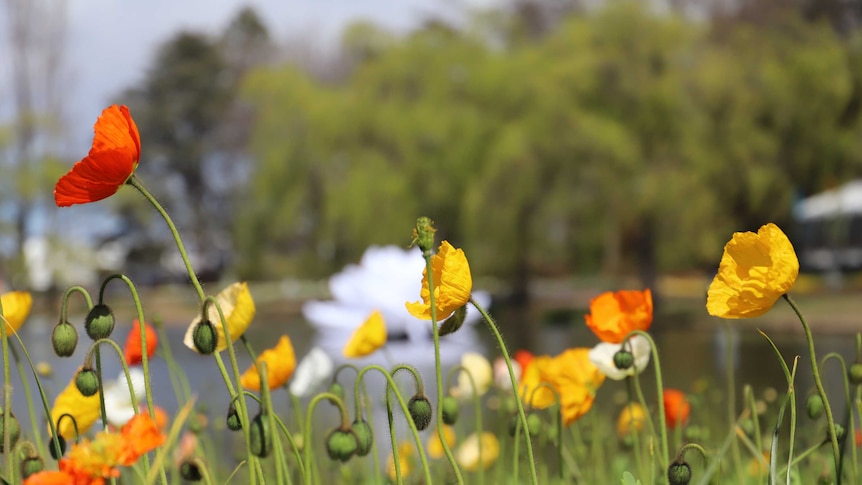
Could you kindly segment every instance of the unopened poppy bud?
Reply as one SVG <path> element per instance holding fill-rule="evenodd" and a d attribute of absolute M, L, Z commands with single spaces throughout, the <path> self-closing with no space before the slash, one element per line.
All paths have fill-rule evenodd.
<path fill-rule="evenodd" d="M 613 357 L 613 361 L 616 368 L 620 370 L 626 370 L 631 368 L 634 364 L 634 357 L 632 353 L 627 350 L 622 349 L 616 352 Z"/>
<path fill-rule="evenodd" d="M 353 454 L 357 452 L 358 444 L 355 436 L 350 430 L 334 429 L 329 435 L 326 442 L 326 446 L 327 452 L 331 459 L 346 462 Z"/>
<path fill-rule="evenodd" d="M 455 310 L 453 314 L 443 322 L 439 329 L 439 336 L 444 336 L 455 332 L 461 328 L 466 318 L 466 313 L 467 311 L 466 306 L 461 306 Z"/>
<path fill-rule="evenodd" d="M 848 374 L 848 378 L 851 383 L 855 385 L 859 385 L 862 384 L 862 363 L 856 362 L 849 367 Z"/>
<path fill-rule="evenodd" d="M 812 394 L 808 396 L 806 403 L 806 408 L 807 414 L 810 419 L 815 420 L 819 418 L 823 414 L 824 408 L 824 404 L 820 395 L 818 394 Z"/>
<path fill-rule="evenodd" d="M 270 454 L 272 447 L 272 435 L 270 427 L 269 417 L 262 414 L 258 414 L 253 419 L 250 424 L 249 436 L 251 452 L 256 456 L 263 458 Z"/>
<path fill-rule="evenodd" d="M 228 429 L 233 431 L 237 431 L 242 429 L 242 425 L 239 414 L 234 403 L 232 401 L 228 408 L 227 419 L 226 424 Z"/>
<path fill-rule="evenodd" d="M 371 450 L 373 442 L 373 434 L 369 424 L 365 420 L 359 419 L 352 422 L 352 429 L 355 436 L 357 445 L 356 452 L 357 456 L 366 456 Z"/>
<path fill-rule="evenodd" d="M 340 399 L 344 400 L 344 389 L 342 385 L 334 380 L 327 391 L 335 395 Z"/>
<path fill-rule="evenodd" d="M 98 304 L 91 309 L 85 320 L 85 328 L 86 332 L 91 339 L 96 340 L 107 338 L 110 336 L 114 328 L 115 321 L 114 316 L 110 308 L 106 305 L 102 304 Z"/>
<path fill-rule="evenodd" d="M 196 349 L 200 354 L 207 355 L 211 354 L 215 351 L 218 337 L 214 326 L 207 318 L 198 323 L 193 332 L 193 343 Z"/>
<path fill-rule="evenodd" d="M 690 481 L 692 477 L 691 467 L 685 462 L 681 462 L 677 461 L 677 462 L 672 463 L 668 469 L 668 480 L 671 485 L 687 485 Z"/>
<path fill-rule="evenodd" d="M 20 438 L 21 430 L 20 425 L 16 417 L 10 411 L 8 423 L 6 420 L 2 408 L 0 408 L 0 441 L 3 441 L 2 436 L 4 434 L 8 434 L 11 448 L 14 449 L 15 446 Z M 0 443 L 0 453 L 5 453 L 4 443 Z"/>
<path fill-rule="evenodd" d="M 441 409 L 443 422 L 448 425 L 453 425 L 456 423 L 459 413 L 459 405 L 457 399 L 451 396 L 446 396 L 443 400 Z"/>
<path fill-rule="evenodd" d="M 99 390 L 99 379 L 96 373 L 92 368 L 86 367 L 82 367 L 77 373 L 75 377 L 75 383 L 78 390 L 83 396 L 88 397 L 95 395 Z"/>
<path fill-rule="evenodd" d="M 414 231 L 414 243 L 424 252 L 431 251 L 434 246 L 434 234 L 436 230 L 433 226 L 433 221 L 428 217 L 418 217 Z"/>
<path fill-rule="evenodd" d="M 527 430 L 531 436 L 537 436 L 541 430 L 541 420 L 538 415 L 531 413 L 526 416 L 527 424 Z M 520 427 L 520 416 L 516 413 L 510 418 L 509 429 L 509 434 L 514 437 L 517 431 Z"/>
<path fill-rule="evenodd" d="M 56 446 L 53 436 L 49 441 L 49 451 L 51 455 L 54 460 L 58 460 L 64 455 L 66 448 L 66 442 L 62 435 L 56 435 L 57 444 Z"/>
<path fill-rule="evenodd" d="M 426 429 L 430 423 L 432 419 L 433 412 L 431 404 L 428 398 L 423 395 L 415 395 L 408 401 L 408 410 L 413 421 L 417 429 L 421 431 Z"/>
<path fill-rule="evenodd" d="M 55 354 L 61 357 L 69 357 L 73 355 L 77 345 L 78 339 L 78 333 L 74 325 L 66 321 L 64 321 L 57 324 L 52 331 L 52 343 Z"/>
<path fill-rule="evenodd" d="M 841 424 L 835 423 L 834 427 L 836 439 L 840 442 L 846 435 L 846 430 Z M 831 440 L 832 437 L 831 434 L 828 434 L 828 438 Z"/>
<path fill-rule="evenodd" d="M 197 482 L 202 480 L 202 475 L 199 466 L 193 461 L 189 460 L 183 462 L 180 467 L 180 474 L 184 480 L 193 482 Z"/>
<path fill-rule="evenodd" d="M 32 475 L 40 472 L 44 470 L 44 463 L 42 459 L 37 455 L 32 455 L 24 458 L 21 463 L 20 468 L 21 477 L 25 479 Z"/>

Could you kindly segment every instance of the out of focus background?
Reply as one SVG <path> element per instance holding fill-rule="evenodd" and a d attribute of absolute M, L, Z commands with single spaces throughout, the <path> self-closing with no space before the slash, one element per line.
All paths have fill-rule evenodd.
<path fill-rule="evenodd" d="M 88 151 L 96 116 L 110 103 L 128 104 L 142 136 L 142 157 L 137 173 L 173 215 L 201 278 L 209 282 L 249 280 L 264 321 L 297 321 L 302 300 L 327 297 L 326 278 L 360 257 L 369 245 L 407 245 L 417 215 L 435 219 L 441 236 L 467 252 L 477 287 L 489 290 L 511 346 L 553 352 L 582 342 L 559 334 L 582 326 L 589 299 L 604 290 L 651 287 L 657 299 L 655 330 L 692 355 L 715 340 L 712 333 L 687 333 L 692 327 L 720 328 L 704 311 L 704 293 L 730 234 L 774 221 L 791 236 L 804 271 L 795 288 L 817 331 L 840 343 L 859 328 L 862 243 L 862 13 L 859 2 L 840 0 L 676 0 L 641 2 L 586 0 L 399 0 L 119 2 L 106 1 L 3 0 L 0 7 L 0 273 L 5 288 L 37 291 L 37 311 L 55 322 L 59 292 L 74 283 L 96 290 L 104 275 L 124 271 L 143 289 L 146 307 L 169 323 L 188 323 L 197 302 L 166 226 L 139 194 L 129 188 L 100 203 L 59 209 L 53 205 L 53 184 Z M 798 331 L 793 313 L 781 306 L 755 324 L 783 335 Z"/>

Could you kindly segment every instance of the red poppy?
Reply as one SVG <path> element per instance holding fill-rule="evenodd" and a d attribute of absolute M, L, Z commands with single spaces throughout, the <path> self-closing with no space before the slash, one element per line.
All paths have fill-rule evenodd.
<path fill-rule="evenodd" d="M 131 330 L 127 338 L 124 349 L 124 354 L 126 362 L 130 366 L 142 363 L 142 343 L 140 329 L 140 321 L 134 320 Z M 154 355 L 158 341 L 158 337 L 154 328 L 150 324 L 145 324 L 146 344 L 148 360 Z"/>
<path fill-rule="evenodd" d="M 689 417 L 691 406 L 685 395 L 682 391 L 674 389 L 664 389 L 663 398 L 665 417 L 667 426 L 672 429 L 679 425 L 685 424 Z"/>
<path fill-rule="evenodd" d="M 126 106 L 112 105 L 103 111 L 94 126 L 95 136 L 88 156 L 76 163 L 70 171 L 57 182 L 54 192 L 56 205 L 62 207 L 98 201 L 112 195 L 126 182 L 136 169 L 140 155 L 140 137 L 137 127 Z"/>

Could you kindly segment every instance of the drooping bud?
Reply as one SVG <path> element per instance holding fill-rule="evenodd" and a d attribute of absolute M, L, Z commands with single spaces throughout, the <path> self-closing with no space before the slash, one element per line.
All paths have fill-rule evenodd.
<path fill-rule="evenodd" d="M 51 438 L 48 443 L 49 445 L 49 450 L 51 455 L 54 460 L 59 460 L 64 454 L 66 450 L 66 442 L 62 435 L 56 435 L 57 444 L 60 446 L 55 446 L 54 437 Z"/>
<path fill-rule="evenodd" d="M 443 322 L 439 329 L 439 336 L 444 336 L 455 332 L 461 328 L 466 318 L 467 309 L 466 306 L 461 306 L 455 310 L 453 314 Z"/>
<path fill-rule="evenodd" d="M 254 455 L 263 458 L 269 455 L 272 449 L 272 435 L 270 427 L 269 417 L 263 414 L 258 414 L 253 419 L 250 424 L 249 436 L 251 451 Z"/>
<path fill-rule="evenodd" d="M 836 439 L 840 442 L 846 435 L 846 429 L 841 424 L 835 423 L 834 427 Z M 831 433 L 827 433 L 829 439 L 831 440 L 832 436 Z"/>
<path fill-rule="evenodd" d="M 44 463 L 42 459 L 37 455 L 29 455 L 22 460 L 20 465 L 20 469 L 21 477 L 25 479 L 32 475 L 40 472 L 44 470 Z"/>
<path fill-rule="evenodd" d="M 106 305 L 100 303 L 92 308 L 85 319 L 85 328 L 86 332 L 91 339 L 97 340 L 109 337 L 113 331 L 115 322 L 114 316 L 110 308 Z"/>
<path fill-rule="evenodd" d="M 448 425 L 454 425 L 458 419 L 459 413 L 459 405 L 457 400 L 452 396 L 446 396 L 443 400 L 441 409 L 443 422 Z"/>
<path fill-rule="evenodd" d="M 336 381 L 333 381 L 329 387 L 328 392 L 332 393 L 342 400 L 344 399 L 344 389 L 342 385 Z"/>
<path fill-rule="evenodd" d="M 672 463 L 668 469 L 668 480 L 671 485 L 687 485 L 690 481 L 692 477 L 691 467 L 685 462 L 675 461 L 677 462 Z"/>
<path fill-rule="evenodd" d="M 539 416 L 533 413 L 531 413 L 526 415 L 527 425 L 527 430 L 531 436 L 536 436 L 540 433 L 542 424 Z M 509 426 L 509 432 L 510 436 L 514 437 L 521 424 L 519 414 L 515 413 L 510 419 Z"/>
<path fill-rule="evenodd" d="M 433 221 L 428 217 L 423 216 L 418 218 L 413 233 L 413 242 L 424 252 L 431 251 L 434 246 L 434 234 L 436 230 L 433 226 Z"/>
<path fill-rule="evenodd" d="M 83 396 L 88 397 L 95 395 L 99 389 L 99 379 L 95 371 L 91 368 L 86 366 L 79 369 L 75 377 L 75 383 L 78 390 Z"/>
<path fill-rule="evenodd" d="M 856 362 L 849 367 L 848 374 L 848 378 L 851 383 L 855 385 L 859 385 L 862 384 L 862 363 Z"/>
<path fill-rule="evenodd" d="M 810 419 L 815 420 L 819 418 L 823 414 L 824 410 L 824 404 L 820 395 L 818 394 L 812 394 L 808 396 L 806 403 L 806 408 L 807 414 Z"/>
<path fill-rule="evenodd" d="M 9 440 L 11 448 L 14 449 L 15 446 L 20 438 L 21 432 L 20 424 L 14 414 L 10 412 L 8 423 L 5 419 L 4 413 L 2 408 L 0 408 L 0 453 L 5 453 L 4 445 L 2 435 L 4 433 L 9 435 Z"/>
<path fill-rule="evenodd" d="M 371 450 L 373 442 L 373 434 L 370 425 L 365 420 L 357 419 L 352 424 L 352 429 L 355 436 L 357 445 L 356 452 L 357 456 L 366 456 Z"/>
<path fill-rule="evenodd" d="M 64 321 L 57 324 L 52 331 L 52 343 L 55 354 L 61 357 L 69 357 L 73 355 L 77 345 L 78 339 L 78 333 L 74 325 L 66 321 Z"/>
<path fill-rule="evenodd" d="M 196 349 L 200 354 L 207 355 L 212 354 L 216 349 L 218 338 L 214 325 L 207 319 L 202 319 L 193 330 L 193 343 Z"/>
<path fill-rule="evenodd" d="M 343 430 L 337 428 L 331 432 L 327 438 L 326 445 L 327 453 L 332 460 L 338 460 L 345 463 L 358 449 L 358 444 L 355 436 L 349 429 Z"/>
<path fill-rule="evenodd" d="M 430 401 L 425 395 L 415 395 L 408 401 L 408 410 L 417 430 L 421 431 L 426 429 L 429 425 L 432 419 L 433 411 Z"/>
<path fill-rule="evenodd" d="M 198 464 L 190 460 L 188 460 L 183 462 L 180 466 L 180 474 L 184 480 L 193 482 L 197 482 L 202 480 L 202 475 Z"/>
<path fill-rule="evenodd" d="M 232 401 L 229 406 L 227 417 L 226 425 L 229 430 L 233 431 L 237 431 L 242 429 L 242 425 L 240 417 L 235 405 L 233 401 Z"/>
<path fill-rule="evenodd" d="M 634 358 L 633 354 L 629 351 L 623 349 L 616 352 L 613 357 L 613 361 L 616 368 L 620 370 L 626 370 L 631 368 L 634 364 Z"/>

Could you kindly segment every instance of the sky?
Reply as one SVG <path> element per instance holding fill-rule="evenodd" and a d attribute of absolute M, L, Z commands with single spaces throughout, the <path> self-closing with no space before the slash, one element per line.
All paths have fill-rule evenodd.
<path fill-rule="evenodd" d="M 98 115 L 118 93 L 142 79 L 158 45 L 180 29 L 191 29 L 213 34 L 220 32 L 239 9 L 247 5 L 257 10 L 277 42 L 284 42 L 289 39 L 307 38 L 323 48 L 334 46 L 342 29 L 353 20 L 368 19 L 397 31 L 405 31 L 419 24 L 423 18 L 466 5 L 459 0 L 158 0 L 139 1 L 119 0 L 58 0 L 67 9 L 68 29 L 63 80 L 64 120 L 68 127 L 66 145 L 70 152 L 86 151 L 92 139 L 92 125 Z M 0 12 L 0 112 L 0 124 L 8 121 L 12 109 L 7 27 L 5 12 Z M 466 0 L 472 3 L 480 0 Z"/>

